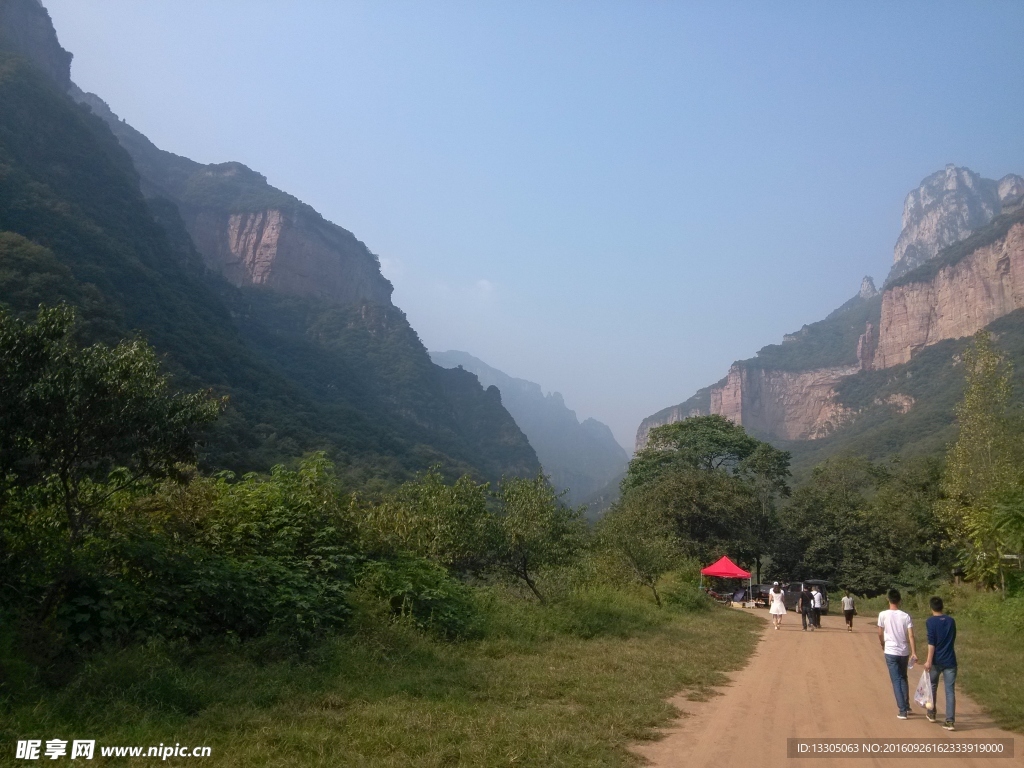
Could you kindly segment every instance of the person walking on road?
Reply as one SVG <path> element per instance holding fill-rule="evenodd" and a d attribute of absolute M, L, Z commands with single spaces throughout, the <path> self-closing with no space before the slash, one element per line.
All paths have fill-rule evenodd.
<path fill-rule="evenodd" d="M 805 632 L 810 624 L 810 630 L 814 631 L 813 612 L 813 597 L 806 585 L 803 585 L 798 602 L 797 609 L 801 616 L 803 629 Z"/>
<path fill-rule="evenodd" d="M 929 672 L 931 682 L 933 709 L 926 712 L 927 719 L 932 722 L 936 721 L 938 677 L 944 678 L 945 716 L 944 728 L 951 731 L 955 729 L 955 684 L 957 673 L 957 661 L 955 651 L 956 627 L 955 620 L 950 616 L 943 613 L 944 604 L 941 598 L 936 596 L 930 599 L 931 617 L 926 620 L 928 655 L 923 668 Z"/>
<path fill-rule="evenodd" d="M 812 587 L 812 614 L 815 628 L 821 629 L 821 611 L 823 604 L 823 596 L 819 587 L 816 585 Z"/>
<path fill-rule="evenodd" d="M 910 712 L 909 686 L 907 669 L 912 660 L 916 661 L 916 647 L 911 616 L 900 609 L 901 595 L 897 589 L 890 589 L 887 594 L 889 608 L 879 613 L 877 624 L 879 641 L 882 646 L 898 709 L 898 719 L 907 720 Z"/>
<path fill-rule="evenodd" d="M 853 622 L 853 618 L 855 611 L 854 600 L 849 589 L 847 589 L 845 595 L 842 599 L 842 607 L 846 624 L 849 632 L 852 632 Z"/>
<path fill-rule="evenodd" d="M 782 622 L 782 618 L 787 612 L 784 601 L 784 595 L 780 587 L 779 582 L 775 581 L 769 594 L 770 608 L 770 614 L 772 615 L 775 630 L 778 630 Z"/>

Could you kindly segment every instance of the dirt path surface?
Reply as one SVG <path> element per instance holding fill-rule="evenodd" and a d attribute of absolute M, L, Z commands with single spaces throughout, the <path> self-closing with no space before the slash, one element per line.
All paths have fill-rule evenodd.
<path fill-rule="evenodd" d="M 732 682 L 707 702 L 691 702 L 681 695 L 672 701 L 684 714 L 659 741 L 639 745 L 633 750 L 659 768 L 776 768 L 818 768 L 822 766 L 841 768 L 941 766 L 962 768 L 1024 766 L 1024 737 L 1000 729 L 957 687 L 956 732 L 948 732 L 925 719 L 922 709 L 913 703 L 914 712 L 907 721 L 898 720 L 895 700 L 872 617 L 859 616 L 854 619 L 854 632 L 847 633 L 842 616 L 823 616 L 821 631 L 802 632 L 798 615 L 789 612 L 781 630 L 775 631 L 767 621 L 763 636 L 748 666 L 732 676 Z M 897 738 L 952 739 L 1014 738 L 1014 758 L 955 757 L 951 758 L 918 757 L 788 758 L 787 738 L 799 738 Z M 919 665 L 909 672 L 911 697 L 922 669 Z M 938 709 L 941 721 L 945 701 L 940 684 Z"/>

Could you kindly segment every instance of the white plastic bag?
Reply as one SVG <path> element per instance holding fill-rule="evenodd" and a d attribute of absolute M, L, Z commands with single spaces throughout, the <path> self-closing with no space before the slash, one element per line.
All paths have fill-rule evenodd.
<path fill-rule="evenodd" d="M 915 702 L 926 709 L 930 711 L 934 709 L 934 704 L 930 676 L 927 671 L 923 671 L 915 691 L 914 698 Z"/>

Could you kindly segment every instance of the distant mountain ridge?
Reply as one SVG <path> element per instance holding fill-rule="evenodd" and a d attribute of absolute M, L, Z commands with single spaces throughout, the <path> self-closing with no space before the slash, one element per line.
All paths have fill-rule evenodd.
<path fill-rule="evenodd" d="M 315 450 L 326 450 L 351 482 L 390 483 L 439 463 L 448 475 L 468 473 L 487 480 L 539 472 L 537 456 L 494 390 L 487 393 L 471 373 L 435 366 L 403 313 L 390 302 L 391 288 L 372 253 L 353 236 L 239 163 L 204 166 L 162 151 L 113 115 L 98 98 L 85 96 L 70 82 L 71 55 L 60 46 L 45 8 L 36 0 L 0 0 L 0 297 L 0 304 L 25 317 L 41 303 L 71 302 L 79 309 L 83 341 L 114 341 L 141 331 L 184 387 L 206 386 L 230 397 L 230 407 L 211 433 L 203 457 L 208 466 L 243 472 L 261 470 Z"/>
<path fill-rule="evenodd" d="M 970 335 L 984 327 L 1001 327 L 1015 355 L 1024 306 L 1024 178 L 1010 173 L 997 182 L 981 177 L 969 169 L 949 166 L 929 176 L 907 196 L 894 266 L 880 293 L 866 277 L 858 294 L 824 319 L 785 337 L 782 344 L 765 346 L 753 358 L 734 363 L 725 378 L 680 404 L 651 415 L 637 428 L 636 449 L 642 449 L 652 428 L 706 412 L 724 415 L 758 436 L 788 447 L 800 456 L 820 455 L 859 439 L 865 451 L 895 451 L 913 445 L 929 445 L 952 424 L 956 387 L 955 358 Z M 870 444 L 865 434 L 884 435 L 886 439 Z M 928 371 L 927 385 L 909 379 Z"/>
<path fill-rule="evenodd" d="M 603 489 L 622 474 L 628 461 L 627 453 L 617 442 L 608 426 L 592 418 L 579 422 L 575 413 L 566 406 L 560 393 L 544 394 L 539 384 L 509 376 L 467 353 L 456 351 L 431 351 L 430 356 L 435 363 L 446 368 L 461 368 L 476 375 L 484 387 L 495 386 L 501 393 L 502 402 L 526 435 L 537 454 L 544 471 L 550 475 L 553 485 L 560 490 L 567 490 L 570 503 L 578 504 Z"/>

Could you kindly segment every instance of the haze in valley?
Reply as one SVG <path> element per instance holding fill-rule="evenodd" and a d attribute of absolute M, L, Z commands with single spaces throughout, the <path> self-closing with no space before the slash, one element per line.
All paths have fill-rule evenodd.
<path fill-rule="evenodd" d="M 905 195 L 927 176 L 953 162 L 993 179 L 1024 171 L 1024 62 L 1017 53 L 1024 24 L 1024 4 L 881 3 L 836 5 L 609 3 L 210 2 L 46 0 L 62 44 L 75 55 L 71 76 L 159 146 L 202 162 L 241 161 L 355 234 L 378 256 L 402 309 L 429 349 L 466 351 L 507 374 L 559 391 L 576 414 L 605 422 L 628 450 L 642 418 L 719 379 L 733 362 L 826 315 L 856 294 L 865 273 L 881 283 L 890 268 Z"/>

